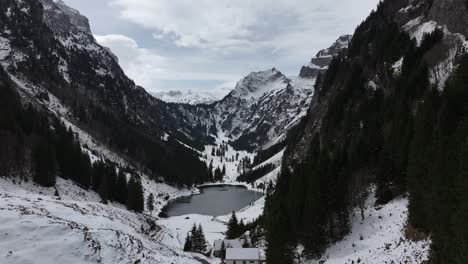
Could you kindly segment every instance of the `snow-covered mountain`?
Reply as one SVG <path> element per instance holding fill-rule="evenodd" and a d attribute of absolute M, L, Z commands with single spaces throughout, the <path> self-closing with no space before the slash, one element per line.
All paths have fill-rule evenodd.
<path fill-rule="evenodd" d="M 216 119 L 221 129 L 226 132 L 228 136 L 234 140 L 233 145 L 242 149 L 254 150 L 259 147 L 262 148 L 282 140 L 289 129 L 297 123 L 306 112 L 314 91 L 315 80 L 297 77 L 288 78 L 275 68 L 266 71 L 252 73 L 238 82 L 235 89 L 221 101 L 214 104 L 214 108 Z"/>

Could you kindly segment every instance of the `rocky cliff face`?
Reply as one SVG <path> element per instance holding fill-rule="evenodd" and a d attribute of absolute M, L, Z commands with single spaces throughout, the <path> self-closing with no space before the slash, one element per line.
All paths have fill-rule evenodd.
<path fill-rule="evenodd" d="M 300 77 L 307 78 L 315 78 L 320 73 L 325 73 L 333 57 L 337 55 L 341 52 L 346 52 L 350 41 L 352 37 L 351 35 L 341 35 L 337 41 L 332 44 L 332 46 L 326 49 L 319 51 L 315 57 L 311 59 L 311 61 L 309 64 L 302 67 L 300 73 Z"/>
<path fill-rule="evenodd" d="M 468 28 L 466 22 L 468 19 L 468 2 L 463 0 L 435 0 L 432 5 L 428 14 L 428 18 L 436 22 L 441 25 L 445 25 L 449 31 L 455 33 L 459 33 L 465 36 L 468 36 Z"/>

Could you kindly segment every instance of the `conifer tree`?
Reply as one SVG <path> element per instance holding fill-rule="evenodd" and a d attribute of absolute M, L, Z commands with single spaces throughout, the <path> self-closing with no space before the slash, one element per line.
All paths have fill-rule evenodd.
<path fill-rule="evenodd" d="M 245 248 L 250 248 L 251 246 L 246 236 L 244 236 L 242 240 L 242 247 Z"/>
<path fill-rule="evenodd" d="M 137 175 L 132 175 L 128 185 L 128 191 L 127 208 L 136 212 L 141 213 L 144 209 L 144 195 L 143 190 L 140 179 Z"/>
<path fill-rule="evenodd" d="M 100 195 L 103 202 L 107 203 L 108 200 L 114 200 L 115 196 L 114 192 L 116 191 L 115 185 L 116 181 L 116 174 L 115 169 L 113 166 L 104 164 L 102 172 L 103 173 L 101 177 L 102 177 L 101 182 L 99 186 L 99 190 L 98 191 Z"/>
<path fill-rule="evenodd" d="M 227 227 L 226 238 L 229 239 L 234 239 L 238 237 L 239 227 L 239 223 L 236 215 L 234 211 L 233 210 L 231 217 L 228 222 Z"/>
<path fill-rule="evenodd" d="M 238 226 L 238 230 L 241 231 L 245 229 L 245 225 L 243 219 L 241 219 Z"/>
<path fill-rule="evenodd" d="M 189 252 L 193 251 L 193 241 L 192 237 L 189 232 L 186 237 L 184 245 L 184 250 L 185 252 Z"/>
<path fill-rule="evenodd" d="M 449 248 L 450 248 L 453 263 L 465 263 L 468 259 L 468 229 L 466 226 L 466 220 L 468 216 L 468 137 L 468 116 L 467 114 L 460 124 L 458 134 L 461 142 L 459 156 L 459 164 L 460 164 L 458 172 L 454 180 L 454 191 L 453 196 L 455 197 L 456 205 L 450 225 L 451 231 L 453 235 L 450 240 L 453 241 Z"/>
<path fill-rule="evenodd" d="M 34 171 L 33 178 L 35 182 L 41 185 L 47 187 L 55 186 L 56 168 L 55 151 L 53 147 L 44 140 L 40 140 L 36 145 L 33 151 Z"/>
<path fill-rule="evenodd" d="M 206 238 L 202 227 L 200 223 L 197 229 L 197 248 L 199 253 L 205 253 L 207 249 L 207 247 Z"/>
<path fill-rule="evenodd" d="M 223 175 L 221 170 L 218 166 L 215 170 L 214 177 L 216 182 L 217 181 L 222 181 L 223 179 Z"/>
<path fill-rule="evenodd" d="M 213 160 L 211 160 L 208 168 L 210 175 L 213 176 L 213 168 L 214 170 L 213 164 Z"/>
<path fill-rule="evenodd" d="M 222 261 L 224 261 L 226 257 L 226 249 L 225 245 L 224 240 L 222 242 L 220 252 L 221 250 L 221 255 L 220 257 Z"/>
<path fill-rule="evenodd" d="M 197 251 L 198 247 L 198 232 L 196 224 L 194 223 L 190 232 L 191 238 L 192 251 Z"/>
<path fill-rule="evenodd" d="M 104 164 L 102 161 L 98 161 L 94 163 L 92 169 L 91 182 L 91 186 L 93 190 L 97 192 L 99 191 L 102 180 L 102 176 L 104 173 Z"/>
<path fill-rule="evenodd" d="M 118 202 L 122 204 L 126 204 L 127 198 L 127 187 L 128 189 L 127 182 L 127 177 L 125 173 L 124 173 L 122 169 L 120 169 L 118 174 L 117 179 L 116 186 L 115 195 L 114 199 Z"/>
<path fill-rule="evenodd" d="M 152 215 L 152 213 L 154 209 L 154 195 L 151 193 L 150 193 L 147 199 L 147 209 Z"/>

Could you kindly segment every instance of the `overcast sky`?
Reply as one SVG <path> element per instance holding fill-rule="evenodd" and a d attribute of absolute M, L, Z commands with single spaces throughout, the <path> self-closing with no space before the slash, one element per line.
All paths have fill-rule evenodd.
<path fill-rule="evenodd" d="M 379 0 L 191 0 L 64 0 L 67 4 L 76 9 L 89 18 L 93 33 L 101 44 L 110 47 L 118 57 L 125 72 L 140 85 L 152 92 L 188 89 L 218 91 L 222 88 L 232 88 L 239 79 L 251 72 L 263 70 L 275 67 L 289 76 L 297 75 L 302 65 L 307 63 L 318 50 L 328 47 L 342 34 L 351 34 L 359 23 L 376 7 Z"/>

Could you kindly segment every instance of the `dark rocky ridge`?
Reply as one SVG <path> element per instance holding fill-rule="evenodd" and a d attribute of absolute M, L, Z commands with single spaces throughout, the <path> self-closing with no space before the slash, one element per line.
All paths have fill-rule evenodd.
<path fill-rule="evenodd" d="M 317 53 L 315 57 L 311 59 L 311 62 L 307 65 L 303 66 L 300 71 L 300 77 L 307 78 L 313 78 L 317 77 L 320 72 L 322 74 L 326 72 L 327 68 L 331 61 L 333 57 L 337 55 L 342 52 L 345 53 L 348 47 L 348 45 L 351 40 L 352 36 L 350 35 L 341 35 L 339 39 L 332 44 L 332 46 L 327 49 L 322 50 Z"/>
<path fill-rule="evenodd" d="M 465 39 L 468 38 L 468 32 L 465 31 L 468 27 L 468 16 L 466 16 L 468 9 L 462 1 L 454 1 L 436 0 L 432 1 L 424 0 L 411 1 L 409 5 L 407 0 L 397 0 L 387 4 L 383 12 L 387 15 L 389 21 L 394 22 L 402 27 L 410 21 L 421 16 L 420 24 L 433 20 L 439 25 L 445 26 L 451 30 L 452 35 L 446 35 L 443 42 L 444 44 L 440 46 L 441 51 L 436 51 L 437 55 L 427 56 L 429 66 L 433 67 L 450 56 L 450 50 L 456 53 L 463 53 L 466 48 L 460 39 L 456 34 L 463 34 Z M 321 120 L 328 108 L 328 98 L 323 98 L 319 99 L 320 95 L 315 93 L 309 110 L 304 122 L 298 130 L 299 135 L 289 149 L 290 149 L 285 156 L 285 164 L 290 165 L 305 159 L 305 154 L 308 150 L 311 138 L 310 136 L 320 131 L 322 125 Z M 385 74 L 379 69 L 372 69 L 366 66 L 367 71 L 365 72 L 367 80 L 380 79 L 380 83 L 385 83 L 386 76 L 378 76 Z M 454 17 L 453 14 L 459 14 L 463 17 Z M 442 10 L 435 10 L 442 7 Z M 353 45 L 353 39 L 350 44 Z M 429 2 L 433 2 L 432 6 Z M 381 87 L 385 90 L 387 88 Z M 339 87 L 334 88 L 339 89 Z"/>
<path fill-rule="evenodd" d="M 463 0 L 435 0 L 430 9 L 428 17 L 431 20 L 437 21 L 439 24 L 447 26 L 449 31 L 455 33 L 459 33 L 465 36 L 468 36 L 468 28 L 466 22 L 468 19 L 468 5 L 467 1 Z"/>
<path fill-rule="evenodd" d="M 21 94 L 30 101 L 39 104 L 47 105 L 50 98 L 47 93 L 58 98 L 63 105 L 69 108 L 66 118 L 85 130 L 113 150 L 128 158 L 132 162 L 142 165 L 156 176 L 166 176 L 168 181 L 181 182 L 185 174 L 180 167 L 169 165 L 178 161 L 192 165 L 194 179 L 202 180 L 206 171 L 205 164 L 199 160 L 198 154 L 179 143 L 181 142 L 199 149 L 211 141 L 204 131 L 200 132 L 193 122 L 189 124 L 186 119 L 180 117 L 181 112 L 177 110 L 179 106 L 168 104 L 154 98 L 126 76 L 110 52 L 96 43 L 89 29 L 87 19 L 62 4 L 49 0 L 38 1 L 32 0 L 17 1 L 7 0 L 0 3 L 0 22 L 4 29 L 0 33 L 1 45 L 9 48 L 2 57 L 1 65 L 15 81 Z M 163 140 L 165 134 L 171 135 L 168 141 Z M 198 113 L 194 115 L 197 119 L 204 114 Z"/>

